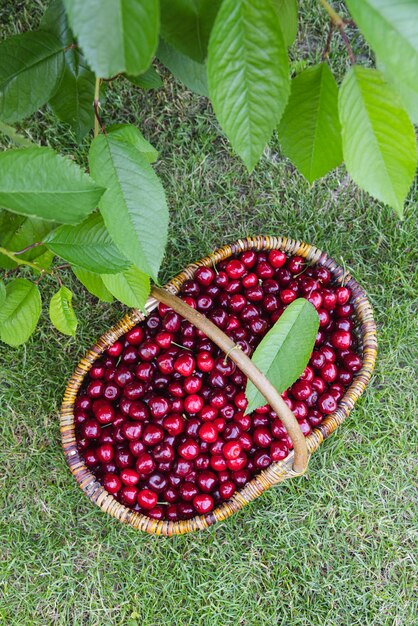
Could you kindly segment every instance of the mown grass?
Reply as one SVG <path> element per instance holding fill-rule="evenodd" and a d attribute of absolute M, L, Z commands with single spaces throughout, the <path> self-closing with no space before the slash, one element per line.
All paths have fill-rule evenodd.
<path fill-rule="evenodd" d="M 417 623 L 416 566 L 417 529 L 415 476 L 417 435 L 417 260 L 416 186 L 411 192 L 403 223 L 391 212 L 357 190 L 343 168 L 310 187 L 281 156 L 278 140 L 273 140 L 251 177 L 232 154 L 205 100 L 190 94 L 167 79 L 165 90 L 144 95 L 127 83 L 111 85 L 104 114 L 107 124 L 112 120 L 136 122 L 161 153 L 157 168 L 165 186 L 171 211 L 170 237 L 162 274 L 163 280 L 219 245 L 242 236 L 261 233 L 282 234 L 312 242 L 346 264 L 369 293 L 378 321 L 380 350 L 375 379 L 349 419 L 312 458 L 307 476 L 271 490 L 229 520 L 201 533 L 168 539 L 145 536 L 104 515 L 85 498 L 68 471 L 60 447 L 58 413 L 64 385 L 79 357 L 98 335 L 121 316 L 122 305 L 100 304 L 79 287 L 72 276 L 64 274 L 62 279 L 76 292 L 75 305 L 80 324 L 76 341 L 59 335 L 48 323 L 46 303 L 57 286 L 51 278 L 43 279 L 44 312 L 35 336 L 19 349 L 1 348 L 0 375 L 0 499 L 1 556 L 0 621 L 8 626 L 45 625 L 98 626 L 256 626 L 260 625 L 323 626 L 412 626 Z M 74 153 L 72 134 L 46 110 L 29 119 L 29 135 L 66 153 Z M 41 2 L 8 2 L 0 10 L 5 34 L 36 24 L 42 12 Z M 299 44 L 305 54 L 318 55 L 325 39 L 325 22 L 310 1 L 303 4 L 308 26 L 303 28 Z M 347 62 L 337 41 L 333 46 L 333 69 L 341 75 Z M 84 164 L 88 141 L 75 152 L 77 160 Z"/>

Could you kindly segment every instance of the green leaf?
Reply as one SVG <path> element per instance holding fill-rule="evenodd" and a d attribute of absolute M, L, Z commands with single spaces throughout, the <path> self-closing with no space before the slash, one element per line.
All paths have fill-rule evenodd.
<path fill-rule="evenodd" d="M 342 162 L 341 129 L 338 114 L 338 88 L 335 80 L 327 64 L 323 63 L 307 69 L 292 80 L 290 97 L 278 129 L 278 134 L 284 153 L 295 165 L 310 183 L 324 175 Z"/>
<path fill-rule="evenodd" d="M 298 5 L 297 0 L 272 0 L 273 6 L 276 10 L 286 46 L 290 47 L 293 43 L 296 37 L 298 29 Z"/>
<path fill-rule="evenodd" d="M 4 304 L 0 309 L 0 339 L 7 344 L 13 347 L 16 347 L 26 342 L 34 330 L 40 316 L 41 310 L 41 299 L 38 287 L 33 283 L 26 279 L 22 278 L 17 278 L 7 284 L 6 291 L 6 299 Z"/>
<path fill-rule="evenodd" d="M 70 48 L 65 53 L 64 71 L 56 93 L 49 101 L 50 107 L 61 121 L 70 125 L 76 134 L 77 139 L 80 143 L 88 131 L 93 127 L 94 121 L 93 103 L 95 87 L 95 76 L 88 66 L 78 48 Z M 69 26 L 62 0 L 53 0 L 45 13 L 41 22 L 40 28 L 53 34 L 61 41 L 63 47 L 67 47 L 75 42 L 75 38 Z"/>
<path fill-rule="evenodd" d="M 170 71 L 176 79 L 182 83 L 189 89 L 199 95 L 208 96 L 207 75 L 207 69 L 206 64 L 196 62 L 172 47 L 161 39 L 159 45 L 157 52 L 157 57 Z"/>
<path fill-rule="evenodd" d="M 1 279 L 0 281 L 0 308 L 3 307 L 4 304 L 6 299 L 6 287 L 3 281 Z"/>
<path fill-rule="evenodd" d="M 0 45 L 0 118 L 4 121 L 10 123 L 21 120 L 31 114 L 48 101 L 56 89 L 61 77 L 64 63 L 64 55 L 61 43 L 55 36 L 44 32 L 27 32 L 4 40 Z"/>
<path fill-rule="evenodd" d="M 144 272 L 156 279 L 163 256 L 167 238 L 168 220 L 168 211 L 164 190 L 159 179 L 146 159 L 131 142 L 131 131 L 127 129 L 116 137 L 113 133 L 97 136 L 91 144 L 89 159 L 91 173 L 98 183 L 107 185 L 108 189 L 101 199 L 99 207 L 110 235 L 117 246 L 130 261 Z M 121 139 L 125 132 L 127 141 Z"/>
<path fill-rule="evenodd" d="M 161 12 L 161 35 L 165 41 L 185 55 L 200 63 L 204 61 L 206 57 L 210 33 L 222 0 L 160 0 Z"/>
<path fill-rule="evenodd" d="M 388 81 L 396 87 L 405 106 L 410 113 L 414 122 L 418 123 L 418 4 L 416 0 L 404 0 L 400 2 L 392 2 L 388 0 L 347 0 L 347 5 L 351 15 L 375 53 Z"/>
<path fill-rule="evenodd" d="M 33 147 L 34 143 L 24 136 L 17 132 L 15 128 L 5 123 L 0 121 L 0 133 L 1 133 L 11 139 L 14 144 L 19 147 Z"/>
<path fill-rule="evenodd" d="M 117 273 L 131 265 L 117 249 L 111 238 L 99 213 L 94 213 L 86 218 L 82 223 L 75 226 L 64 225 L 49 233 L 44 240 L 49 249 L 62 258 L 72 264 L 97 273 Z"/>
<path fill-rule="evenodd" d="M 144 306 L 150 292 L 150 277 L 132 265 L 128 270 L 116 275 L 102 275 L 103 282 L 108 290 L 117 300 L 130 307 L 138 308 L 144 311 Z"/>
<path fill-rule="evenodd" d="M 147 141 L 137 127 L 127 124 L 117 124 L 108 128 L 107 133 L 112 135 L 112 139 L 118 139 L 123 142 L 132 144 L 137 150 L 145 156 L 148 162 L 153 163 L 158 158 L 159 154 L 157 150 Z"/>
<path fill-rule="evenodd" d="M 121 72 L 137 75 L 146 71 L 150 64 L 155 53 L 158 41 L 159 19 L 159 5 L 158 0 L 91 0 L 64 0 L 70 24 L 91 67 L 97 76 L 104 78 L 109 78 Z"/>
<path fill-rule="evenodd" d="M 303 372 L 309 361 L 314 345 L 319 326 L 318 314 L 312 304 L 304 298 L 299 298 L 290 304 L 285 310 L 279 319 L 264 337 L 256 349 L 252 357 L 253 363 L 263 372 L 279 393 L 283 393 Z M 246 396 L 248 401 L 247 414 L 266 403 L 265 399 L 249 379 L 246 388 Z"/>
<path fill-rule="evenodd" d="M 69 335 L 74 337 L 75 335 L 78 322 L 72 306 L 72 300 L 73 294 L 67 287 L 61 286 L 57 293 L 50 299 L 49 312 L 50 319 L 55 328 L 64 334 Z"/>
<path fill-rule="evenodd" d="M 46 146 L 21 149 L 13 149 L 0 153 L 0 205 L 16 213 L 34 216 L 63 223 L 78 223 L 96 207 L 104 189 L 95 184 L 91 178 L 72 161 L 59 155 Z"/>
<path fill-rule="evenodd" d="M 153 66 L 150 66 L 146 72 L 137 76 L 129 75 L 125 75 L 125 78 L 133 84 L 147 91 L 149 90 L 161 88 L 163 86 L 163 82 L 159 74 Z"/>
<path fill-rule="evenodd" d="M 223 129 L 235 150 L 243 160 L 249 171 L 253 169 L 281 116 L 286 105 L 289 93 L 288 59 L 287 52 L 277 15 L 270 0 L 224 0 L 217 16 L 210 38 L 208 60 L 208 73 L 209 93 L 217 117 Z"/>
<path fill-rule="evenodd" d="M 0 245 L 5 248 L 13 252 L 17 252 L 34 243 L 41 242 L 43 239 L 56 225 L 52 222 L 48 222 L 37 218 L 27 217 L 10 213 L 5 211 L 3 216 L 0 217 Z M 18 256 L 21 260 L 36 261 L 38 265 L 38 258 L 46 252 L 45 246 L 37 246 Z M 7 269 L 15 268 L 17 265 L 14 261 L 4 255 L 0 255 L 0 267 Z"/>
<path fill-rule="evenodd" d="M 402 217 L 403 213 L 403 203 L 413 180 L 417 162 L 416 140 L 413 127 L 397 96 L 383 78 L 382 74 L 375 70 L 354 65 L 345 77 L 340 90 L 339 111 L 342 128 L 343 153 L 348 172 L 356 183 L 376 198 L 390 206 Z"/>
<path fill-rule="evenodd" d="M 89 271 L 82 268 L 73 266 L 72 269 L 74 273 L 78 279 L 84 286 L 87 290 L 102 301 L 107 302 L 113 302 L 113 297 L 104 284 L 102 277 L 98 274 Z"/>

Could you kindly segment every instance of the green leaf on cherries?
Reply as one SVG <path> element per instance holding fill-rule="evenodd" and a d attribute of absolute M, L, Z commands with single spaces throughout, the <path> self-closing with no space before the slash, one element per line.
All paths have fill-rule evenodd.
<path fill-rule="evenodd" d="M 41 298 L 38 287 L 29 280 L 22 278 L 17 278 L 6 285 L 6 300 L 0 308 L 0 339 L 7 344 L 13 347 L 16 347 L 26 342 L 35 329 L 37 323 L 41 312 Z"/>
<path fill-rule="evenodd" d="M 144 306 L 150 292 L 150 277 L 133 265 L 127 270 L 119 274 L 101 276 L 106 287 L 111 294 L 118 300 L 127 306 L 144 310 Z"/>
<path fill-rule="evenodd" d="M 70 263 L 96 273 L 117 273 L 129 267 L 130 263 L 119 251 L 113 242 L 105 226 L 102 216 L 98 212 L 89 216 L 81 223 L 75 226 L 64 225 L 50 233 L 44 238 L 44 242 L 54 253 Z"/>
<path fill-rule="evenodd" d="M 55 328 L 64 334 L 69 335 L 74 337 L 78 323 L 72 304 L 73 293 L 66 287 L 62 286 L 54 296 L 50 299 L 49 312 L 50 319 Z"/>
<path fill-rule="evenodd" d="M 78 279 L 89 292 L 100 300 L 106 302 L 113 302 L 113 296 L 106 287 L 101 276 L 98 274 L 80 267 L 73 266 L 72 269 Z"/>
<path fill-rule="evenodd" d="M 319 326 L 319 318 L 316 310 L 310 302 L 303 298 L 299 298 L 290 304 L 285 310 L 279 319 L 264 337 L 256 349 L 252 357 L 252 361 L 266 376 L 280 394 L 297 380 L 308 364 L 314 345 Z M 249 379 L 246 388 L 246 396 L 248 401 L 247 414 L 266 404 L 266 400 Z"/>

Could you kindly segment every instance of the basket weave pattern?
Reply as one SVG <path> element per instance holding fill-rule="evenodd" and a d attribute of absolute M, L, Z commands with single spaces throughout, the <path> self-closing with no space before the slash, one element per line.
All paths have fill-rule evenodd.
<path fill-rule="evenodd" d="M 85 465 L 76 443 L 73 409 L 78 392 L 86 375 L 97 358 L 120 337 L 146 318 L 139 310 L 132 310 L 119 322 L 102 336 L 79 363 L 66 388 L 60 415 L 60 423 L 63 449 L 70 469 L 81 488 L 90 499 L 104 511 L 123 522 L 148 533 L 169 536 L 204 529 L 218 521 L 225 519 L 259 496 L 268 488 L 298 474 L 293 471 L 293 450 L 284 461 L 274 462 L 266 469 L 262 471 L 228 501 L 222 504 L 205 516 L 201 515 L 185 521 L 154 520 L 121 504 L 109 494 Z M 324 253 L 311 245 L 283 237 L 259 236 L 239 240 L 223 247 L 186 268 L 164 287 L 175 294 L 179 292 L 184 281 L 192 277 L 198 266 L 211 266 L 231 256 L 248 249 L 261 250 L 279 249 L 290 254 L 304 257 L 310 265 L 319 265 L 327 268 L 336 282 L 343 283 L 351 289 L 353 304 L 361 338 L 363 354 L 363 366 L 353 380 L 334 413 L 326 417 L 323 421 L 306 439 L 308 450 L 311 455 L 320 445 L 347 417 L 369 382 L 374 368 L 377 352 L 376 327 L 371 306 L 363 289 L 346 272 Z M 157 307 L 157 300 L 149 298 L 145 307 L 148 314 Z"/>

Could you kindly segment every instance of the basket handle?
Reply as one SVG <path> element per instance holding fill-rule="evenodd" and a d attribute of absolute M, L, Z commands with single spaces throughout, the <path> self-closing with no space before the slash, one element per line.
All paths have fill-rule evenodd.
<path fill-rule="evenodd" d="M 253 383 L 257 389 L 261 392 L 283 423 L 294 447 L 294 456 L 293 469 L 297 474 L 302 473 L 306 470 L 308 462 L 308 452 L 305 438 L 293 413 L 277 391 L 267 378 L 243 351 L 220 329 L 206 317 L 191 307 L 178 297 L 161 288 L 153 286 L 151 290 L 151 296 L 161 303 L 171 308 L 177 313 L 197 327 L 225 353 Z"/>

